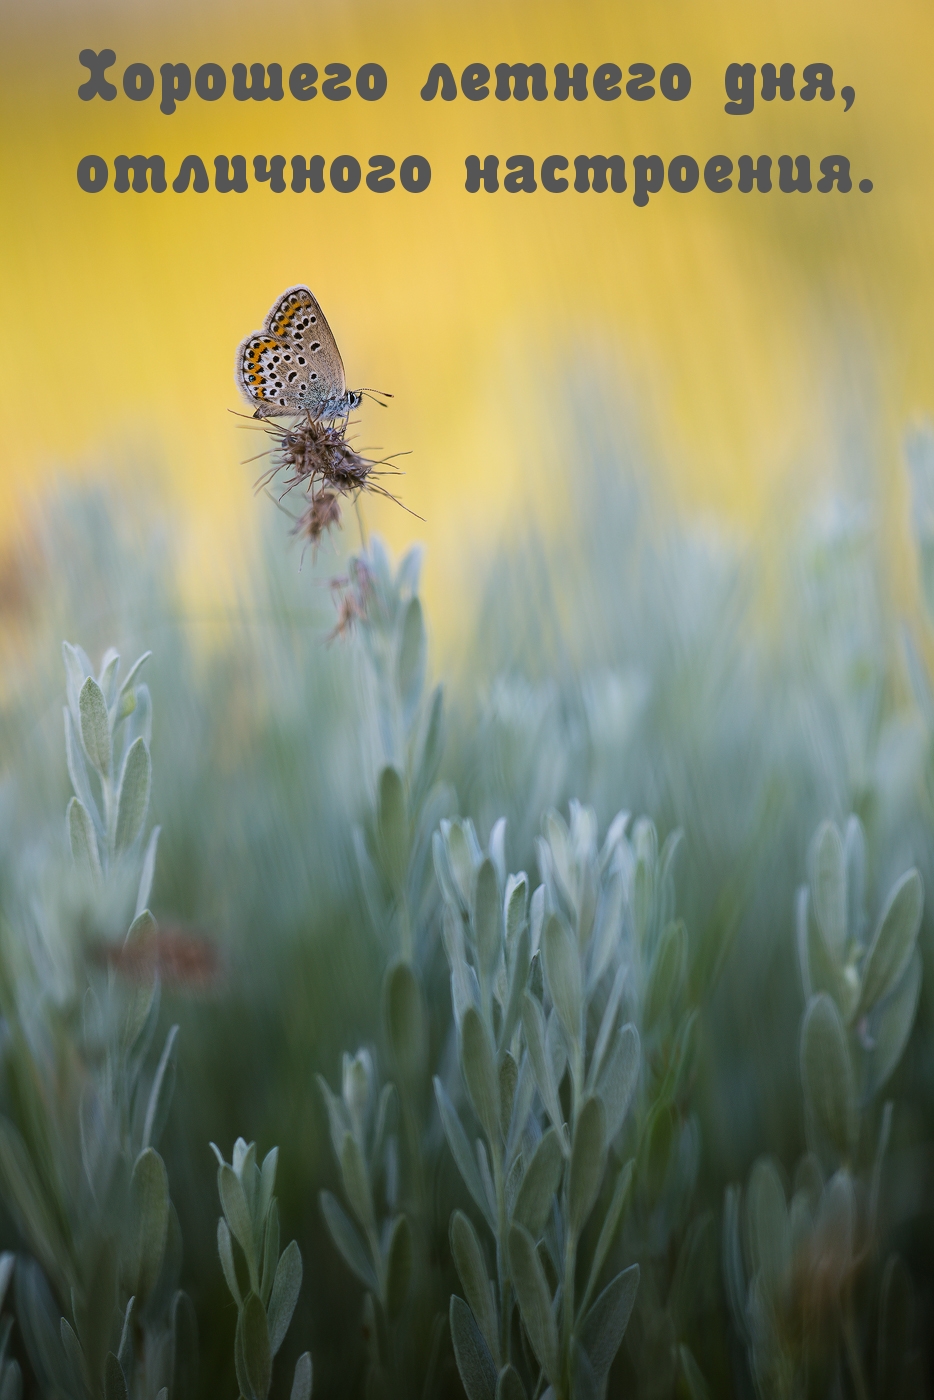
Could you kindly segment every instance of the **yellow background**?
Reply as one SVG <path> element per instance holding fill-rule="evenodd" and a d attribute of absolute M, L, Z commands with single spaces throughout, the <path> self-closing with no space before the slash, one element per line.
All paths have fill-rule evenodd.
<path fill-rule="evenodd" d="M 168 494 L 190 576 L 203 599 L 224 593 L 248 560 L 249 530 L 269 504 L 252 498 L 252 469 L 239 465 L 256 439 L 237 430 L 233 351 L 287 284 L 306 280 L 318 296 L 341 346 L 349 382 L 393 391 L 389 410 L 365 407 L 361 442 L 410 452 L 401 494 L 425 525 L 393 508 L 367 506 L 368 519 L 398 547 L 416 536 L 429 544 L 428 591 L 436 616 L 456 615 L 468 560 L 528 508 L 554 523 L 564 507 L 552 494 L 553 468 L 565 465 L 573 484 L 575 426 L 592 411 L 637 428 L 668 465 L 677 495 L 693 509 L 715 508 L 754 528 L 793 509 L 803 484 L 835 458 L 842 410 L 857 406 L 893 512 L 905 508 L 897 470 L 900 432 L 910 417 L 932 409 L 931 105 L 928 68 L 934 45 L 934 10 L 912 0 L 763 3 L 759 0 L 556 3 L 294 3 L 6 2 L 3 51 L 3 469 L 0 508 L 10 526 L 57 471 L 87 476 L 109 467 Z M 640 211 L 627 194 L 466 194 L 464 156 L 595 152 L 633 154 L 794 154 L 848 154 L 855 182 L 850 195 L 662 193 Z M 423 102 L 418 95 L 431 63 L 524 62 L 563 63 L 686 63 L 694 81 L 687 101 L 613 102 Z M 271 154 L 370 154 L 426 155 L 434 176 L 425 194 L 279 194 L 253 182 L 247 194 L 173 194 L 170 184 L 184 155 L 195 152 L 212 175 L 215 154 Z M 236 63 L 384 65 L 390 86 L 382 101 L 236 103 L 229 74 Z M 747 118 L 724 114 L 723 72 L 732 60 L 767 63 L 831 62 L 837 85 L 853 84 L 856 104 L 760 102 Z M 164 195 L 80 191 L 74 174 L 81 155 L 163 154 L 170 188 Z M 211 105 L 193 95 L 169 118 L 159 111 L 160 64 L 219 62 L 228 72 L 228 94 Z M 116 50 L 116 101 L 79 101 L 81 48 Z M 134 104 L 121 91 L 122 70 L 143 61 L 157 74 L 154 96 Z M 863 175 L 875 181 L 870 196 L 854 188 Z"/>

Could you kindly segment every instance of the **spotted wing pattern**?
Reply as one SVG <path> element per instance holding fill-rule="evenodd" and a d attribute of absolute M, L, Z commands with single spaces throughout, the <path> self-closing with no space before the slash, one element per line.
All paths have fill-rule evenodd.
<path fill-rule="evenodd" d="M 340 411 L 339 406 L 345 398 L 346 388 L 343 365 L 334 337 L 316 300 L 309 288 L 299 285 L 284 292 L 267 315 L 263 329 L 248 336 L 238 349 L 236 376 L 240 390 L 255 407 L 258 417 L 297 414 L 307 410 L 316 418 Z"/>

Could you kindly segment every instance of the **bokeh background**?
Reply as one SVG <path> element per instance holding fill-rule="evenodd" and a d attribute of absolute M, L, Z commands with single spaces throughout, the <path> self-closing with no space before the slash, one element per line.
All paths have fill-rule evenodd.
<path fill-rule="evenodd" d="M 391 409 L 365 408 L 360 440 L 392 451 L 409 450 L 403 494 L 425 525 L 392 508 L 368 508 L 368 517 L 396 546 L 417 535 L 429 544 L 425 591 L 443 633 L 455 624 L 467 560 L 528 510 L 560 526 L 581 417 L 599 405 L 611 431 L 637 430 L 689 509 L 725 512 L 744 530 L 788 520 L 803 484 L 836 464 L 843 415 L 883 477 L 879 511 L 904 509 L 895 469 L 905 420 L 932 408 L 930 109 L 927 74 L 934 15 L 920 0 L 867 3 L 765 7 L 726 0 L 658 6 L 480 1 L 470 6 L 279 0 L 275 4 L 37 0 L 27 7 L 6 5 L 0 66 L 3 110 L 2 314 L 6 351 L 0 518 L 7 532 L 56 473 L 89 477 L 104 468 L 149 484 L 170 503 L 194 607 L 227 596 L 246 559 L 259 508 L 253 500 L 232 375 L 233 350 L 286 284 L 309 282 L 338 336 L 350 381 L 392 390 Z M 466 154 L 552 153 L 717 154 L 845 153 L 874 192 L 803 196 L 664 192 L 639 211 L 626 195 L 468 195 L 463 188 Z M 246 154 L 342 153 L 428 156 L 434 177 L 425 194 L 275 195 L 256 183 L 243 195 L 82 193 L 74 175 L 80 157 L 162 153 L 170 182 L 184 155 Z M 648 101 L 424 103 L 418 95 L 431 63 L 523 61 L 558 62 L 686 63 L 694 84 L 685 102 Z M 390 80 L 382 101 L 246 103 L 189 99 L 169 118 L 158 110 L 161 63 L 295 63 L 381 62 Z M 855 87 L 856 104 L 759 102 L 747 118 L 724 113 L 723 73 L 730 62 L 831 62 L 837 83 Z M 116 101 L 79 101 L 80 49 L 115 49 Z M 145 61 L 157 75 L 157 91 L 146 103 L 127 100 L 119 80 L 127 64 Z"/>

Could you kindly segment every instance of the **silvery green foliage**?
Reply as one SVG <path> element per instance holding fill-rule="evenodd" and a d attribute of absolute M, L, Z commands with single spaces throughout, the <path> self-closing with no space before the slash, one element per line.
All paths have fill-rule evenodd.
<path fill-rule="evenodd" d="M 368 720 L 375 730 L 374 796 L 371 808 L 354 834 L 360 887 L 386 962 L 382 982 L 383 1060 L 392 1078 L 379 1089 L 369 1050 L 345 1057 L 341 1098 L 334 1096 L 320 1075 L 347 1210 L 330 1192 L 321 1193 L 321 1209 L 337 1248 L 367 1289 L 363 1307 L 369 1346 L 368 1385 L 374 1393 L 394 1392 L 424 1383 L 424 1371 L 436 1364 L 442 1317 L 433 1313 L 431 1242 L 432 1189 L 426 1144 L 431 1106 L 428 1055 L 430 1023 L 424 987 L 435 959 L 437 891 L 432 877 L 431 838 L 439 820 L 454 805 L 450 790 L 436 781 L 443 748 L 443 705 L 440 685 L 426 695 L 427 640 L 418 590 L 420 551 L 410 550 L 394 572 L 379 540 L 349 563 L 361 664 L 360 682 L 369 702 Z"/>
<path fill-rule="evenodd" d="M 106 879 L 115 865 L 136 849 L 141 837 L 148 809 L 151 783 L 151 704 L 148 687 L 135 681 L 150 652 L 140 656 L 121 681 L 119 655 L 112 647 L 104 654 L 97 677 L 84 650 L 65 641 L 63 648 L 66 675 L 65 740 L 68 768 L 75 794 L 69 803 L 65 819 L 74 862 L 99 883 Z M 137 915 L 148 903 L 155 853 L 155 844 L 147 855 L 137 901 Z"/>
<path fill-rule="evenodd" d="M 332 1148 L 339 1168 L 345 1208 L 328 1190 L 320 1193 L 320 1208 L 334 1244 L 365 1290 L 364 1315 L 369 1347 L 368 1393 L 390 1395 L 405 1365 L 398 1327 L 410 1295 L 413 1270 L 413 1229 L 400 1201 L 397 1093 L 392 1083 L 379 1087 L 371 1052 L 362 1048 L 354 1056 L 344 1055 L 340 1096 L 333 1093 L 321 1075 L 318 1080 L 327 1109 Z"/>
<path fill-rule="evenodd" d="M 835 824 L 825 820 L 814 835 L 809 856 L 809 884 L 800 888 L 797 899 L 797 950 L 806 1007 L 801 1029 L 801 1066 L 809 1141 L 826 1165 L 851 1164 L 858 1144 L 859 1112 L 885 1084 L 901 1057 L 915 1017 L 921 982 L 921 959 L 917 944 L 923 909 L 923 887 L 919 871 L 910 868 L 890 889 L 872 926 L 866 910 L 866 845 L 862 824 L 852 815 L 843 834 Z"/>
<path fill-rule="evenodd" d="M 293 1239 L 280 1254 L 280 1230 L 275 1185 L 279 1148 L 273 1147 L 260 1164 L 255 1145 L 238 1138 L 234 1144 L 231 1163 L 227 1163 L 215 1144 L 210 1144 L 218 1162 L 218 1190 L 223 1214 L 217 1224 L 217 1246 L 224 1278 L 237 1309 L 234 1351 L 237 1380 L 243 1400 L 267 1400 L 272 1385 L 273 1363 L 289 1328 L 301 1288 L 302 1262 L 299 1246 Z M 310 1400 L 312 1389 L 312 1366 L 310 1352 L 304 1352 L 296 1365 L 291 1394 L 292 1400 Z"/>
<path fill-rule="evenodd" d="M 381 542 L 373 541 L 370 549 L 351 561 L 350 570 L 358 596 L 359 615 L 357 625 L 366 662 L 365 677 L 377 723 L 379 753 L 374 810 L 357 835 L 357 850 L 362 883 L 375 927 L 389 954 L 417 964 L 424 956 L 435 894 L 431 882 L 431 837 L 439 819 L 451 808 L 451 794 L 436 782 L 443 744 L 443 699 L 440 685 L 426 698 L 427 639 L 418 589 L 420 550 L 410 550 L 393 573 Z"/>
<path fill-rule="evenodd" d="M 449 962 L 461 1079 L 481 1135 L 472 1142 L 444 1084 L 436 1079 L 436 1095 L 445 1133 L 462 1178 L 495 1242 L 495 1279 L 491 1280 L 483 1248 L 472 1222 L 459 1210 L 451 1219 L 451 1247 L 466 1298 L 451 1297 L 450 1324 L 460 1375 L 470 1400 L 535 1393 L 539 1373 L 554 1400 L 602 1395 L 634 1302 L 640 1272 L 636 1264 L 616 1274 L 601 1290 L 602 1276 L 629 1194 L 633 1163 L 623 1166 L 610 1150 L 628 1109 L 639 1072 L 639 1037 L 634 1027 L 620 1020 L 620 995 L 606 995 L 593 1036 L 589 1032 L 591 1006 L 612 960 L 600 967 L 591 948 L 592 917 L 582 933 L 547 906 L 543 888 L 530 901 L 527 875 L 506 876 L 503 822 L 495 826 L 487 855 L 482 852 L 470 821 L 444 822 L 435 840 L 435 868 L 444 898 L 444 941 Z M 594 1236 L 578 1293 L 579 1255 L 585 1228 Z M 517 1347 L 513 1317 L 518 1309 L 526 1344 Z M 599 926 L 609 942 L 619 938 L 621 928 Z"/>
<path fill-rule="evenodd" d="M 638 1253 L 643 1277 L 638 1299 L 639 1329 L 635 1347 L 641 1369 L 652 1372 L 658 1396 L 667 1394 L 681 1374 L 683 1384 L 699 1395 L 704 1381 L 683 1335 L 694 1310 L 688 1295 L 704 1292 L 713 1262 L 708 1214 L 690 1217 L 702 1146 L 691 1094 L 699 1000 L 711 971 L 692 971 L 692 952 L 685 924 L 676 914 L 674 870 L 682 834 L 675 829 L 661 846 L 653 822 L 621 813 L 611 822 L 601 846 L 594 811 L 572 801 L 569 824 L 555 811 L 546 812 L 537 848 L 543 886 L 533 899 L 533 928 L 540 927 L 546 990 L 553 1004 L 552 1018 L 570 1043 L 567 1027 L 583 1017 L 580 1058 L 568 1052 L 570 1082 L 600 1095 L 607 1109 L 607 1139 L 615 1139 L 615 1153 L 635 1156 L 631 1210 L 627 1224 L 627 1246 Z M 567 949 L 578 949 L 580 994 L 573 979 L 571 1001 L 561 990 L 562 967 L 573 967 Z"/>
<path fill-rule="evenodd" d="M 148 1399 L 163 1390 L 174 1400 L 194 1380 L 197 1362 L 196 1328 L 190 1301 L 178 1288 L 182 1244 L 165 1168 L 156 1146 L 165 1123 L 174 1085 L 177 1026 L 170 1029 L 160 1053 L 152 1054 L 159 1013 L 159 986 L 154 975 L 122 984 L 113 974 L 86 973 L 67 998 L 50 998 L 22 972 L 16 977 L 4 976 L 4 1075 L 14 1090 L 9 1114 L 0 1117 L 0 1175 L 7 1202 L 33 1257 L 22 1256 L 15 1275 L 17 1315 L 32 1365 L 48 1393 Z M 68 809 L 73 856 L 104 900 L 119 862 L 136 876 L 138 902 L 124 942 L 151 938 L 155 923 L 146 906 L 153 875 L 155 840 L 142 858 L 137 851 L 149 798 L 148 711 L 132 681 L 144 656 L 120 686 L 116 652 L 107 652 L 98 682 L 89 676 L 83 652 L 66 645 L 66 750 L 76 795 Z M 144 716 L 137 735 L 123 723 L 133 712 Z M 99 780 L 98 798 L 91 793 L 90 770 Z"/>
<path fill-rule="evenodd" d="M 763 1400 L 802 1394 L 820 1376 L 828 1387 L 844 1364 L 857 1396 L 869 1396 L 866 1343 L 857 1323 L 853 1300 L 860 1276 L 878 1246 L 876 1235 L 881 1174 L 892 1121 L 892 1103 L 883 1105 L 872 1163 L 862 1163 L 875 1119 L 874 1099 L 897 1065 L 912 1028 L 920 990 L 921 964 L 917 944 L 923 909 L 923 886 L 917 869 L 908 870 L 891 888 L 872 927 L 866 909 L 866 840 L 861 822 L 851 815 L 843 832 L 831 821 L 822 822 L 810 844 L 808 884 L 798 890 L 796 909 L 797 952 L 806 1005 L 801 1023 L 799 1052 L 809 1152 L 798 1164 L 790 1202 L 778 1166 L 765 1156 L 755 1164 L 744 1193 L 728 1187 L 724 1215 L 724 1268 L 731 1311 L 746 1348 L 757 1389 Z M 908 1334 L 893 1322 L 893 1290 L 910 1309 L 911 1283 L 894 1255 L 885 1269 L 879 1309 L 880 1394 L 890 1394 L 893 1378 L 908 1387 Z"/>

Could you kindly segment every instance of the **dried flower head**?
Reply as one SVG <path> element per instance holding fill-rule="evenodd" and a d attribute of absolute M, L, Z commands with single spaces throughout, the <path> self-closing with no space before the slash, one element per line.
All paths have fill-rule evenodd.
<path fill-rule="evenodd" d="M 336 578 L 331 580 L 330 586 L 338 606 L 338 618 L 334 628 L 327 638 L 329 642 L 351 630 L 356 622 L 365 620 L 367 616 L 367 605 L 373 586 L 369 571 L 361 558 L 357 557 L 350 561 L 350 576 L 346 578 Z"/>
<path fill-rule="evenodd" d="M 341 511 L 338 496 L 333 490 L 323 490 L 311 498 L 310 505 L 297 519 L 292 533 L 301 536 L 307 544 L 317 545 L 324 533 L 333 526 L 340 527 Z"/>
<path fill-rule="evenodd" d="M 340 498 L 355 499 L 362 492 L 372 492 L 402 505 L 377 479 L 388 472 L 396 473 L 398 469 L 390 465 L 392 458 L 374 459 L 359 454 L 347 438 L 347 422 L 325 422 L 306 415 L 288 426 L 270 421 L 262 429 L 272 438 L 272 446 L 267 450 L 272 462 L 256 483 L 258 490 L 266 488 L 280 472 L 286 472 L 280 499 L 297 487 L 304 487 L 311 499 L 308 509 L 297 518 L 297 532 L 315 543 L 330 526 L 341 524 Z"/>

